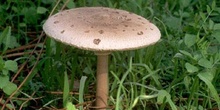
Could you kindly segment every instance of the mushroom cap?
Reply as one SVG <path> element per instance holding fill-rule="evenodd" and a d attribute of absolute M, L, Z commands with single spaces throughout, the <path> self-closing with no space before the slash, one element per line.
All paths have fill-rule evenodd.
<path fill-rule="evenodd" d="M 46 34 L 54 39 L 69 45 L 79 48 L 87 50 L 98 51 L 112 51 L 127 50 L 131 50 L 147 46 L 153 44 L 159 40 L 161 35 L 159 29 L 153 24 L 144 18 L 138 15 L 123 10 L 107 8 L 103 7 L 81 7 L 83 8 L 78 8 L 66 10 L 58 13 L 48 18 L 43 26 L 43 28 Z"/>

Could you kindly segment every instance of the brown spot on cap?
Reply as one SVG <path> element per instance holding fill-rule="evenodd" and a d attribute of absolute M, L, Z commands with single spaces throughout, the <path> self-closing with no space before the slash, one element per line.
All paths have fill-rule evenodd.
<path fill-rule="evenodd" d="M 62 30 L 61 33 L 63 34 L 65 31 L 66 30 Z"/>
<path fill-rule="evenodd" d="M 69 26 L 72 27 L 74 27 L 74 25 Z"/>
<path fill-rule="evenodd" d="M 59 21 L 54 21 L 54 25 L 55 24 L 59 23 Z"/>
<path fill-rule="evenodd" d="M 128 16 L 126 15 L 121 15 L 126 18 Z"/>
<path fill-rule="evenodd" d="M 129 12 L 129 14 L 134 14 L 131 12 Z"/>
<path fill-rule="evenodd" d="M 124 26 L 127 27 L 129 26 L 125 24 Z"/>
<path fill-rule="evenodd" d="M 107 9 L 103 9 L 102 7 L 103 11 L 110 11 Z"/>
<path fill-rule="evenodd" d="M 94 39 L 93 42 L 93 43 L 97 45 L 102 41 L 99 39 Z"/>
<path fill-rule="evenodd" d="M 141 31 L 136 34 L 138 35 L 143 35 L 143 32 Z"/>
<path fill-rule="evenodd" d="M 119 14 L 119 12 L 117 11 L 114 13 Z"/>
<path fill-rule="evenodd" d="M 105 32 L 102 30 L 97 31 L 101 34 L 103 34 Z"/>
<path fill-rule="evenodd" d="M 91 23 L 93 22 L 87 21 L 84 19 L 84 21 L 86 21 L 87 23 Z"/>
<path fill-rule="evenodd" d="M 91 30 L 87 30 L 83 32 L 88 33 L 91 32 L 89 31 Z"/>
<path fill-rule="evenodd" d="M 114 26 L 115 27 L 110 27 L 113 29 L 118 29 L 118 28 Z"/>

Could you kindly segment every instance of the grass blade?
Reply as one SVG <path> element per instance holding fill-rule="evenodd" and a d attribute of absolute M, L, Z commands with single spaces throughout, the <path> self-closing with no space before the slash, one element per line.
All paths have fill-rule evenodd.
<path fill-rule="evenodd" d="M 83 103 L 84 102 L 83 98 L 84 92 L 85 83 L 87 78 L 86 76 L 82 76 L 81 80 L 80 81 L 79 95 L 79 103 Z M 81 106 L 80 105 L 79 110 L 83 110 L 83 106 Z"/>
<path fill-rule="evenodd" d="M 63 96 L 63 105 L 65 108 L 68 102 L 69 94 L 70 91 L 69 88 L 69 85 L 67 73 L 66 71 L 64 74 L 64 83 Z"/>
<path fill-rule="evenodd" d="M 207 72 L 201 72 L 203 73 L 199 73 L 198 76 L 204 83 L 205 81 L 205 83 L 208 87 L 210 91 L 210 92 L 212 95 L 212 96 L 217 103 L 218 105 L 218 109 L 220 109 L 220 99 L 217 91 L 209 79 L 209 75 L 211 75 L 211 73 Z"/>

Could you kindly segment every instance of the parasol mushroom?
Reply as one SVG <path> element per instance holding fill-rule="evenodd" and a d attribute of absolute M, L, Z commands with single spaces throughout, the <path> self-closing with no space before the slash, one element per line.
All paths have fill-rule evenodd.
<path fill-rule="evenodd" d="M 123 10 L 107 8 L 103 7 L 81 7 L 83 8 L 78 8 L 66 10 L 58 13 L 48 18 L 43 26 L 45 33 L 50 37 L 56 40 L 61 42 L 81 49 L 93 51 L 97 56 L 97 70 L 96 77 L 97 81 L 96 92 L 96 104 L 97 108 L 106 108 L 108 105 L 107 101 L 108 97 L 108 55 L 113 51 L 117 51 L 132 50 L 145 47 L 151 45 L 155 43 L 159 40 L 161 35 L 159 29 L 153 24 L 144 18 L 138 15 Z"/>

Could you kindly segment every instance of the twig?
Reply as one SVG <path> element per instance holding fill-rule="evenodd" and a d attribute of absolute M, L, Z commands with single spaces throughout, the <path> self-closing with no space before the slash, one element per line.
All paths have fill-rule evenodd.
<path fill-rule="evenodd" d="M 35 93 L 36 92 L 32 93 L 31 97 L 27 99 L 26 101 L 22 103 L 19 109 L 19 110 L 23 110 L 22 109 L 25 103 L 26 104 L 28 101 L 33 100 L 35 99 L 31 98 L 33 97 Z"/>
<path fill-rule="evenodd" d="M 22 52 L 18 53 L 15 53 L 6 55 L 1 58 L 5 58 L 16 57 L 25 55 L 32 54 L 32 52 Z M 34 52 L 40 53 L 40 51 L 36 51 Z M 44 50 L 43 52 L 45 52 Z"/>
<path fill-rule="evenodd" d="M 62 7 L 61 10 L 63 10 L 66 6 L 69 1 L 70 0 L 66 0 L 66 1 Z"/>
<path fill-rule="evenodd" d="M 25 78 L 18 87 L 7 99 L 3 105 L 1 110 L 5 110 L 4 109 L 6 105 L 10 100 L 16 93 L 24 84 L 27 80 L 35 68 L 40 58 L 41 54 L 43 51 L 43 47 L 42 47 L 40 52 L 34 65 L 31 70 Z M 16 73 L 16 75 L 17 77 L 19 73 L 18 72 L 20 72 L 24 67 L 30 59 L 35 50 L 36 50 L 37 46 L 35 46 L 34 49 L 33 49 L 31 54 L 30 54 L 28 59 L 24 62 L 22 67 L 18 70 L 21 70 Z M 41 39 L 44 35 L 44 33 L 42 32 L 38 41 L 38 43 L 39 43 Z M 45 38 L 43 44 L 45 44 L 46 40 Z M 14 77 L 13 80 L 14 82 Z"/>
<path fill-rule="evenodd" d="M 31 45 L 27 45 L 21 46 L 17 48 L 9 50 L 6 51 L 5 54 L 10 53 L 17 51 L 19 51 L 32 48 L 36 46 L 37 45 L 39 44 L 29 44 Z M 0 52 L 0 54 L 1 54 L 1 53 Z"/>

